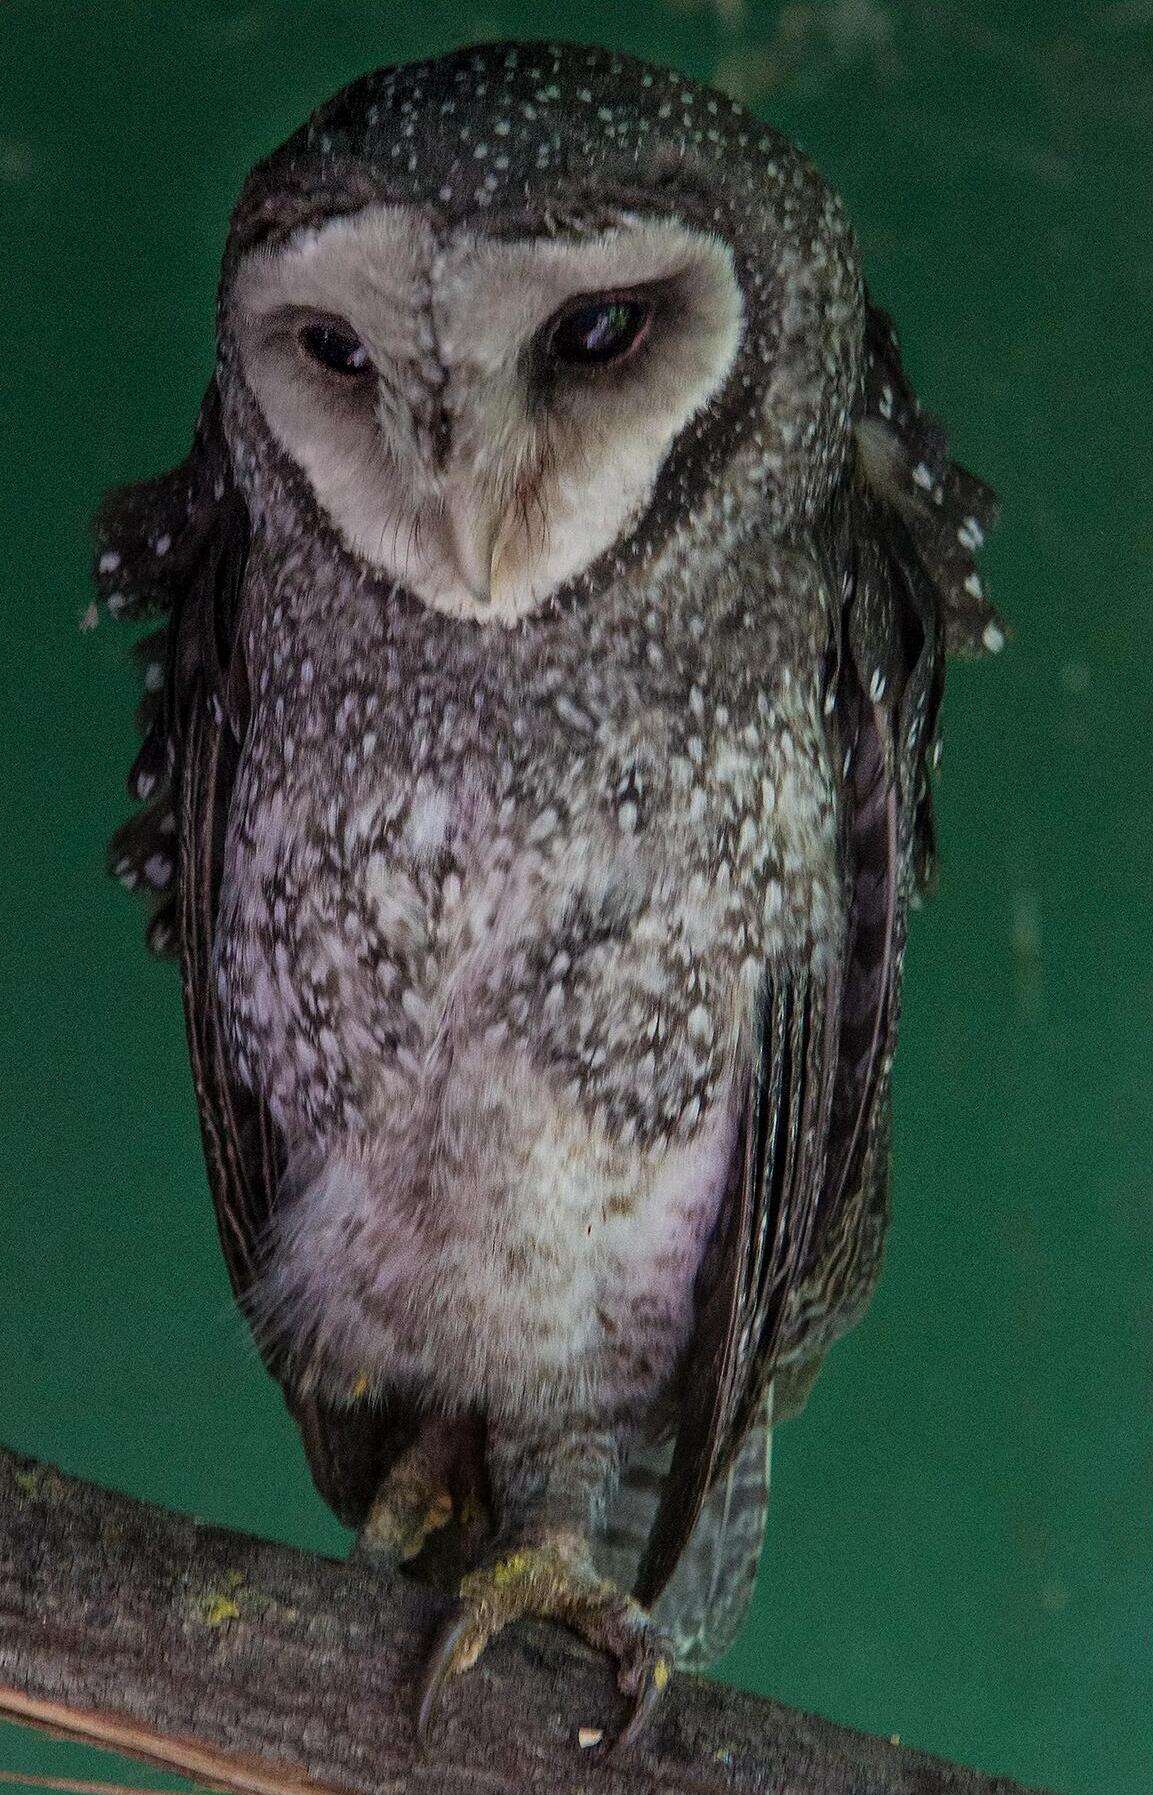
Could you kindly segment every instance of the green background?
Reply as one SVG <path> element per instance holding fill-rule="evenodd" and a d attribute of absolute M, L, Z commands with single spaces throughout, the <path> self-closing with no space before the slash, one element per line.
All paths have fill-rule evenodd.
<path fill-rule="evenodd" d="M 51 4 L 9 0 L 0 13 L 4 474 L 2 777 L 0 1439 L 78 1472 L 220 1521 L 332 1551 L 344 1538 L 313 1492 L 290 1425 L 230 1304 L 202 1174 L 174 973 L 145 959 L 137 906 L 101 877 L 104 839 L 123 812 L 133 690 L 122 629 L 76 633 L 88 597 L 86 519 L 106 485 L 166 467 L 183 454 L 211 358 L 214 271 L 243 171 L 325 96 L 363 69 L 480 36 L 565 34 L 609 42 L 738 88 L 813 154 L 851 203 L 876 293 L 897 314 L 922 397 L 949 422 L 958 452 L 1002 490 L 1005 519 L 984 563 L 1017 637 L 1000 662 L 956 671 L 947 702 L 943 894 L 914 924 L 897 1089 L 895 1220 L 883 1288 L 865 1325 L 834 1353 L 805 1416 L 778 1435 L 771 1531 L 753 1619 L 725 1674 L 794 1704 L 1073 1795 L 1149 1795 L 1153 1785 L 1153 1557 L 1147 1349 L 1150 1319 L 1148 750 L 1150 573 L 1149 50 L 1148 2 L 720 5 Z M 116 1761 L 0 1726 L 0 1768 L 109 1776 Z M 125 1765 L 140 1786 L 167 1779 Z"/>

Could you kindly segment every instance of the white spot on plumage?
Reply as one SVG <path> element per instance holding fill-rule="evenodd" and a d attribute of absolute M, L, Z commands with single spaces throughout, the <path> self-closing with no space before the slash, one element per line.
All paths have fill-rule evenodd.
<path fill-rule="evenodd" d="M 404 989 L 401 998 L 401 1007 L 410 1020 L 423 1029 L 427 1027 L 431 1019 L 431 1011 L 429 1005 L 419 993 L 410 986 Z"/>
<path fill-rule="evenodd" d="M 558 826 L 559 816 L 555 807 L 547 806 L 534 818 L 527 833 L 527 838 L 530 843 L 537 844 L 549 838 Z"/>
<path fill-rule="evenodd" d="M 419 792 L 412 805 L 405 828 L 405 838 L 414 855 L 422 857 L 436 853 L 444 844 L 451 817 L 451 799 L 442 787 L 436 786 Z M 371 734 L 365 738 L 366 752 L 369 739 L 374 747 L 376 738 Z"/>
<path fill-rule="evenodd" d="M 701 1113 L 701 1102 L 699 1096 L 694 1095 L 682 1110 L 679 1120 L 679 1125 L 683 1132 L 691 1132 L 698 1123 Z"/>
<path fill-rule="evenodd" d="M 707 1043 L 712 1037 L 713 1032 L 712 1021 L 709 1011 L 703 1004 L 697 1004 L 690 1012 L 686 1020 L 686 1031 L 690 1039 L 702 1043 Z"/>

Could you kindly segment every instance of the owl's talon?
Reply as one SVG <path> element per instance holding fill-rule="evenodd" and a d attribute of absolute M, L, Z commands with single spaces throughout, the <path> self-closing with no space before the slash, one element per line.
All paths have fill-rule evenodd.
<path fill-rule="evenodd" d="M 386 1485 L 376 1499 L 358 1538 L 359 1551 L 396 1565 L 408 1563 L 419 1555 L 431 1534 L 444 1527 L 453 1516 L 453 1504 L 447 1491 L 434 1491 L 408 1502 Z"/>
<path fill-rule="evenodd" d="M 380 1487 L 358 1537 L 357 1551 L 394 1566 L 410 1562 L 420 1554 L 431 1535 L 446 1526 L 453 1517 L 454 1503 L 449 1484 L 445 1442 L 446 1431 L 442 1423 L 427 1423 L 417 1441 L 395 1461 Z"/>
<path fill-rule="evenodd" d="M 646 1731 L 667 1687 L 671 1675 L 672 1659 L 670 1652 L 657 1646 L 650 1661 L 644 1665 L 641 1672 L 639 1689 L 627 1691 L 634 1694 L 634 1705 L 630 1718 L 610 1748 L 614 1752 L 631 1749 Z M 620 1683 L 624 1688 L 624 1672 Z"/>
<path fill-rule="evenodd" d="M 418 1742 L 422 1749 L 428 1746 L 431 1729 L 446 1683 L 451 1677 L 468 1669 L 475 1662 L 487 1641 L 483 1637 L 470 1655 L 471 1641 L 462 1648 L 477 1621 L 470 1605 L 453 1614 L 438 1634 L 421 1682 L 416 1729 Z"/>
<path fill-rule="evenodd" d="M 567 1540 L 561 1544 L 548 1543 L 515 1551 L 463 1579 L 458 1608 L 439 1632 L 422 1681 L 417 1723 L 418 1740 L 426 1747 L 443 1691 L 449 1679 L 473 1667 L 489 1643 L 505 1626 L 524 1617 L 557 1620 L 615 1661 L 621 1692 L 633 1698 L 632 1714 L 612 1749 L 627 1749 L 641 1736 L 670 1679 L 672 1652 L 644 1610 L 631 1598 L 597 1575 L 584 1552 Z"/>

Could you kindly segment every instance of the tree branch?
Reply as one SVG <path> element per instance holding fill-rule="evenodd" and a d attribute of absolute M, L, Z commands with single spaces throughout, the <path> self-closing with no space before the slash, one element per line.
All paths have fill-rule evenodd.
<path fill-rule="evenodd" d="M 608 1665 L 554 1628 L 524 1627 L 494 1643 L 477 1668 L 446 1694 L 431 1750 L 422 1756 L 413 1745 L 414 1684 L 445 1602 L 417 1585 L 230 1532 L 65 1477 L 54 1469 L 0 1449 L 0 1715 L 123 1752 L 240 1795 L 485 1795 L 680 1795 L 1024 1795 L 1016 1785 L 958 1768 L 700 1679 L 676 1677 L 644 1743 L 618 1758 L 580 1747 L 578 1728 L 613 1735 L 623 1715 Z"/>

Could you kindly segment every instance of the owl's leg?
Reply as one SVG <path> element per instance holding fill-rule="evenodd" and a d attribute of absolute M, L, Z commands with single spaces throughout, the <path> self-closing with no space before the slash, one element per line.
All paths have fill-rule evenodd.
<path fill-rule="evenodd" d="M 359 1536 L 357 1549 L 392 1566 L 410 1562 L 422 1552 L 430 1538 L 455 1518 L 463 1526 L 470 1521 L 466 1511 L 473 1491 L 467 1472 L 475 1430 L 470 1422 L 455 1418 L 428 1416 L 423 1419 L 416 1437 L 391 1466 L 377 1493 Z"/>
<path fill-rule="evenodd" d="M 671 1648 L 640 1604 L 595 1570 L 589 1545 L 593 1521 L 617 1473 L 620 1447 L 615 1434 L 590 1428 L 512 1437 L 493 1427 L 489 1436 L 488 1470 L 501 1528 L 482 1565 L 462 1578 L 457 1608 L 438 1636 L 423 1683 L 417 1731 L 426 1738 L 446 1681 L 474 1666 L 490 1640 L 511 1622 L 529 1617 L 560 1621 L 615 1661 L 620 1689 L 634 1701 L 632 1715 L 617 1743 L 626 1746 L 638 1736 L 668 1682 L 672 1665 Z"/>

